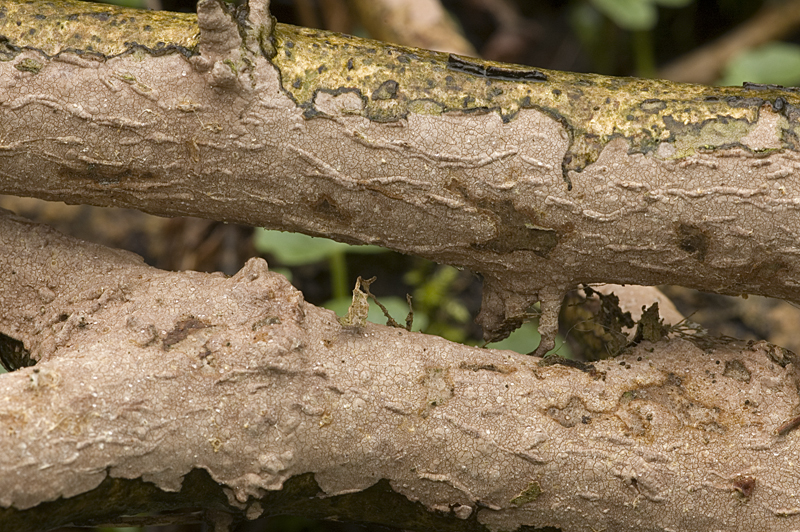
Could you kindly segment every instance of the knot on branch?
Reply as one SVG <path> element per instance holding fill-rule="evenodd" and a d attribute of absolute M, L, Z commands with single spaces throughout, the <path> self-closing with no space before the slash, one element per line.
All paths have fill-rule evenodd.
<path fill-rule="evenodd" d="M 252 70 L 256 59 L 262 55 L 269 58 L 275 55 L 274 47 L 271 42 L 271 36 L 274 25 L 274 20 L 269 13 L 269 0 L 255 0 L 237 9 L 230 8 L 223 0 L 201 0 L 197 6 L 198 24 L 200 30 L 199 45 L 201 56 L 194 59 L 194 66 L 199 72 L 211 72 L 211 85 L 224 88 L 235 88 L 240 74 Z"/>

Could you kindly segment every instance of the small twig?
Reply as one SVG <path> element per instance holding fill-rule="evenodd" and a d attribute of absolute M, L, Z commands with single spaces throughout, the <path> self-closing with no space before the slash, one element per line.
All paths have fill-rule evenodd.
<path fill-rule="evenodd" d="M 377 297 L 370 292 L 369 287 L 377 278 L 373 277 L 368 280 L 364 280 L 359 276 L 359 280 L 365 293 L 375 302 L 382 311 L 387 320 L 387 325 L 398 328 L 404 328 L 410 332 L 413 321 L 413 310 L 411 306 L 411 296 L 407 294 L 407 300 L 409 307 L 409 313 L 406 318 L 406 325 L 404 326 L 399 324 L 390 314 L 387 309 L 377 298 Z"/>
<path fill-rule="evenodd" d="M 782 436 L 787 434 L 798 427 L 800 427 L 800 416 L 797 416 L 788 420 L 782 424 L 774 431 L 775 435 Z"/>

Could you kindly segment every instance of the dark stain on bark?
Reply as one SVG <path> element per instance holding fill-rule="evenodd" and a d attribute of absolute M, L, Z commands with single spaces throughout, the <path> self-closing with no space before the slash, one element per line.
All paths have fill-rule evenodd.
<path fill-rule="evenodd" d="M 477 372 L 482 370 L 484 371 L 495 372 L 503 374 L 513 373 L 517 368 L 509 367 L 499 366 L 495 364 L 470 364 L 463 362 L 459 365 L 459 369 L 469 370 L 470 371 Z"/>
<path fill-rule="evenodd" d="M 676 226 L 675 231 L 678 241 L 678 245 L 681 250 L 691 255 L 699 262 L 703 263 L 706 257 L 709 245 L 709 239 L 706 233 L 700 228 L 694 225 L 681 223 Z"/>
<path fill-rule="evenodd" d="M 531 251 L 540 257 L 546 258 L 559 242 L 559 234 L 555 229 L 538 225 L 530 217 L 516 209 L 510 199 L 495 202 L 479 201 L 479 207 L 488 209 L 500 218 L 497 223 L 497 236 L 487 242 L 473 243 L 472 248 L 480 250 L 487 249 L 501 254 L 510 253 L 514 251 Z"/>
<path fill-rule="evenodd" d="M 383 100 L 396 99 L 398 95 L 398 91 L 399 85 L 397 81 L 393 80 L 387 80 L 380 85 L 371 95 L 372 100 Z"/>
<path fill-rule="evenodd" d="M 209 327 L 209 325 L 202 321 L 192 316 L 181 320 L 175 324 L 175 327 L 167 333 L 162 342 L 162 346 L 165 351 L 172 346 L 184 340 L 194 331 Z"/>
<path fill-rule="evenodd" d="M 463 58 L 453 54 L 449 54 L 447 65 L 448 69 L 488 78 L 496 79 L 506 81 L 525 81 L 544 82 L 548 81 L 547 75 L 540 71 L 535 69 L 519 69 L 489 64 L 480 61 Z"/>
<path fill-rule="evenodd" d="M 351 219 L 351 216 L 348 212 L 341 210 L 336 201 L 327 195 L 321 195 L 310 204 L 310 208 L 318 215 L 326 219 L 347 225 L 348 225 Z"/>
<path fill-rule="evenodd" d="M 733 489 L 740 493 L 743 498 L 749 498 L 752 494 L 755 488 L 756 483 L 756 479 L 752 477 L 744 476 L 737 476 L 733 481 Z"/>
<path fill-rule="evenodd" d="M 723 376 L 742 382 L 749 382 L 751 377 L 750 372 L 742 362 L 738 360 L 733 360 L 729 361 L 726 361 Z"/>

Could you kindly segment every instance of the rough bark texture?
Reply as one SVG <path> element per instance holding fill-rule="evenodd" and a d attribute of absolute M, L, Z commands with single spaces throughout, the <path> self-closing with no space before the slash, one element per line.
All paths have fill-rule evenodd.
<path fill-rule="evenodd" d="M 67 6 L 51 12 L 47 4 L 9 3 L 0 31 L 6 38 L 0 70 L 0 152 L 3 180 L 0 192 L 137 208 L 158 214 L 186 214 L 274 227 L 355 242 L 377 244 L 478 271 L 486 280 L 481 320 L 488 338 L 501 338 L 520 323 L 532 302 L 542 301 L 545 347 L 555 335 L 556 313 L 564 292 L 582 282 L 671 283 L 729 294 L 756 293 L 800 301 L 797 210 L 800 203 L 796 182 L 798 97 L 793 91 L 718 88 L 542 71 L 386 45 L 333 34 L 278 25 L 262 12 L 232 16 L 214 2 L 200 2 L 199 34 L 191 16 L 176 17 L 161 30 L 148 14 L 101 7 L 72 7 L 72 11 L 96 13 L 69 18 Z M 94 34 L 70 26 L 113 10 L 108 33 Z M 50 24 L 41 30 L 34 13 Z"/>
<path fill-rule="evenodd" d="M 234 14 L 213 0 L 203 0 L 192 16 L 157 15 L 82 4 L 4 3 L 0 14 L 0 192 L 137 208 L 159 214 L 188 214 L 261 225 L 383 246 L 474 269 L 486 278 L 482 319 L 490 338 L 503 337 L 539 299 L 545 339 L 554 335 L 557 309 L 565 291 L 582 282 L 673 283 L 724 293 L 759 293 L 799 301 L 797 94 L 778 89 L 721 89 L 548 72 L 439 54 L 274 24 L 262 1 Z M 800 528 L 796 366 L 792 355 L 770 345 L 702 344 L 681 340 L 641 345 L 621 358 L 577 369 L 507 352 L 475 349 L 384 327 L 343 328 L 331 313 L 306 304 L 285 280 L 254 260 L 234 277 L 155 271 L 130 254 L 79 243 L 5 215 L 0 224 L 0 332 L 23 342 L 38 364 L 0 377 L 0 521 L 26 527 L 25 511 L 45 501 L 123 486 L 117 479 L 137 479 L 154 484 L 162 508 L 186 505 L 163 494 L 214 480 L 225 492 L 206 496 L 212 511 L 239 511 L 249 519 L 282 508 L 271 496 L 295 482 L 322 497 L 343 496 L 378 485 L 437 513 L 442 523 L 492 530 L 554 525 L 566 530 L 794 530 Z M 395 525 L 421 529 L 432 526 L 422 519 Z M 101 33 L 81 23 L 107 23 Z M 349 518 L 369 510 L 354 503 Z"/>
<path fill-rule="evenodd" d="M 540 358 L 469 347 L 384 326 L 342 327 L 332 312 L 306 304 L 299 292 L 257 258 L 232 278 L 191 272 L 169 273 L 148 267 L 135 255 L 81 242 L 7 214 L 0 219 L 0 307 L 15 309 L 1 317 L 0 328 L 28 345 L 38 364 L 0 377 L 0 472 L 0 524 L 25 523 L 25 510 L 60 497 L 76 497 L 114 479 L 142 479 L 164 492 L 181 490 L 185 474 L 204 469 L 228 499 L 205 494 L 216 511 L 238 512 L 238 518 L 286 511 L 290 504 L 268 498 L 289 479 L 312 485 L 311 497 L 322 498 L 360 492 L 382 480 L 394 491 L 438 514 L 437 528 L 465 520 L 466 529 L 512 530 L 520 526 L 557 526 L 564 530 L 792 530 L 800 526 L 800 476 L 796 471 L 798 433 L 789 426 L 799 402 L 795 356 L 768 344 L 709 343 L 700 347 L 686 340 L 643 344 L 622 357 L 578 368 L 543 364 Z M 391 497 L 372 496 L 369 511 L 387 511 L 397 502 Z M 432 525 L 413 515 L 393 521 L 396 526 L 425 528 Z M 364 520 L 363 506 L 343 505 L 335 512 Z M 190 485 L 203 484 L 194 473 Z M 102 507 L 92 517 L 108 515 Z M 75 516 L 56 514 L 67 522 Z"/>

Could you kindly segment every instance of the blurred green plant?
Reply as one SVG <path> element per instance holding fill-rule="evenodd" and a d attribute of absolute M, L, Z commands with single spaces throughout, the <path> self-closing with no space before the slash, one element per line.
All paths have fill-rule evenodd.
<path fill-rule="evenodd" d="M 656 70 L 653 31 L 658 21 L 658 7 L 679 8 L 687 6 L 696 0 L 585 0 L 572 5 L 569 16 L 573 30 L 592 59 L 595 69 L 599 73 L 613 74 L 614 57 L 616 53 L 618 36 L 615 27 L 630 33 L 630 44 L 635 64 L 636 74 L 641 77 L 654 77 Z"/>
<path fill-rule="evenodd" d="M 414 311 L 416 321 L 418 313 L 431 321 L 424 331 L 429 334 L 434 334 L 455 342 L 476 344 L 476 340 L 469 343 L 467 326 L 471 319 L 471 315 L 468 309 L 457 297 L 458 293 L 462 291 L 464 282 L 469 282 L 458 269 L 451 266 L 440 265 L 427 261 L 420 261 L 415 268 L 408 272 L 404 277 L 405 282 L 414 287 L 413 296 Z"/>
<path fill-rule="evenodd" d="M 695 0 L 590 0 L 593 7 L 613 21 L 620 28 L 630 31 L 651 31 L 655 26 L 658 19 L 658 7 L 677 8 L 684 7 Z"/>
<path fill-rule="evenodd" d="M 783 42 L 771 42 L 758 47 L 745 51 L 732 58 L 725 66 L 722 77 L 716 84 L 726 86 L 740 86 L 745 82 L 765 84 L 774 84 L 786 86 L 795 86 L 800 85 L 800 45 Z"/>
<path fill-rule="evenodd" d="M 473 281 L 472 275 L 451 266 L 441 265 L 422 259 L 416 259 L 414 267 L 404 275 L 403 281 L 411 287 L 414 317 L 412 330 L 440 336 L 452 341 L 476 345 L 480 341 L 470 337 L 469 328 L 472 317 L 470 310 L 460 297 Z M 305 235 L 258 229 L 254 235 L 254 246 L 259 252 L 271 255 L 283 267 L 294 267 L 327 261 L 330 269 L 332 297 L 321 305 L 341 316 L 345 316 L 352 301 L 352 286 L 347 269 L 346 254 L 367 254 L 390 253 L 385 249 L 374 246 L 353 246 L 336 242 L 328 239 L 311 237 Z M 512 349 L 521 353 L 528 353 L 538 345 L 540 339 L 535 322 L 527 324 L 507 339 L 491 346 L 503 349 Z M 407 301 L 399 296 L 380 297 L 381 302 L 396 321 L 403 324 L 409 311 Z M 374 302 L 370 301 L 370 307 L 367 320 L 374 323 L 386 324 L 386 318 Z M 291 274 L 290 270 L 280 272 Z M 380 287 L 379 280 L 375 287 Z"/>
<path fill-rule="evenodd" d="M 384 253 L 389 250 L 375 246 L 356 246 L 338 242 L 325 238 L 313 237 L 298 233 L 289 233 L 258 228 L 254 234 L 254 246 L 260 253 L 268 253 L 278 260 L 282 266 L 288 267 L 305 265 L 327 260 L 330 268 L 332 293 L 334 299 L 350 299 L 350 287 L 345 256 L 349 253 L 354 254 L 373 254 Z"/>
<path fill-rule="evenodd" d="M 321 305 L 341 316 L 345 315 L 352 300 L 352 287 L 349 280 L 346 257 L 347 254 L 372 254 L 389 253 L 389 250 L 375 246 L 358 246 L 341 243 L 325 238 L 313 237 L 297 233 L 288 233 L 258 228 L 254 235 L 254 246 L 259 252 L 271 254 L 282 266 L 291 267 L 307 265 L 327 260 L 330 271 L 332 297 Z M 395 320 L 402 324 L 408 312 L 408 303 L 400 297 L 391 296 L 379 299 Z M 370 302 L 368 321 L 381 324 L 386 323 L 386 318 L 374 302 Z M 424 330 L 428 323 L 426 314 L 415 311 L 413 331 Z M 278 268 L 280 272 L 291 279 L 291 271 Z"/>

